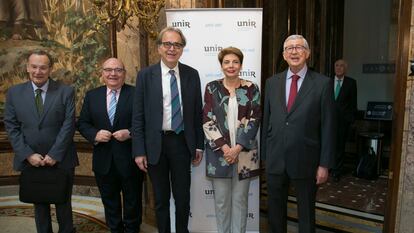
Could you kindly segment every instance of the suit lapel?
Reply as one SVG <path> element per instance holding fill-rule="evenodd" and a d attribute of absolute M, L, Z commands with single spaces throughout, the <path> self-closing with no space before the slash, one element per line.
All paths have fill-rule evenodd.
<path fill-rule="evenodd" d="M 337 101 L 338 100 L 342 99 L 346 92 L 348 87 L 348 81 L 346 77 L 344 77 L 342 83 L 339 94 L 338 95 Z"/>
<path fill-rule="evenodd" d="M 281 74 L 277 80 L 277 82 L 278 82 L 276 86 L 279 86 L 279 91 L 277 91 L 279 102 L 280 100 L 280 104 L 284 110 L 284 112 L 287 112 L 287 108 L 286 103 L 287 103 L 286 96 L 286 79 L 287 71 L 286 71 L 282 73 Z"/>
<path fill-rule="evenodd" d="M 119 120 L 119 115 L 123 110 L 126 106 L 125 105 L 129 103 L 128 100 L 130 96 L 130 93 L 129 88 L 127 88 L 125 84 L 124 84 L 121 89 L 120 95 L 118 100 L 117 103 L 115 115 L 114 117 L 114 121 L 113 125 L 117 124 L 118 118 Z M 108 117 L 108 122 L 109 120 L 109 115 Z"/>
<path fill-rule="evenodd" d="M 149 101 L 152 103 L 156 103 L 156 108 L 155 112 L 159 112 L 163 113 L 163 96 L 162 83 L 161 64 L 159 63 L 155 66 L 153 66 L 151 73 L 151 77 L 149 81 L 151 82 L 150 86 L 153 90 L 155 95 L 151 95 L 150 98 L 154 98 L 154 99 Z M 161 117 L 161 123 L 159 124 L 162 124 L 162 119 Z"/>
<path fill-rule="evenodd" d="M 182 106 L 183 110 L 183 116 L 184 114 L 184 110 L 186 105 L 185 103 L 187 99 L 186 97 L 187 95 L 187 91 L 189 87 L 189 80 L 190 82 L 187 72 L 185 72 L 180 62 L 179 64 L 180 86 Z"/>
<path fill-rule="evenodd" d="M 303 103 L 306 98 L 307 95 L 312 88 L 312 87 L 314 84 L 313 80 L 314 78 L 311 74 L 309 70 L 308 70 L 306 74 L 302 84 L 296 97 L 290 112 L 289 111 L 289 115 L 296 110 L 297 107 L 302 103 Z"/>
<path fill-rule="evenodd" d="M 40 119 L 39 115 L 36 108 L 35 97 L 34 91 L 33 89 L 32 82 L 30 81 L 26 83 L 26 84 L 24 93 L 22 93 L 23 97 L 23 103 L 29 103 L 28 107 L 29 109 L 32 113 L 32 115 L 36 117 L 36 119 Z"/>
<path fill-rule="evenodd" d="M 99 90 L 97 98 L 100 101 L 96 101 L 96 103 L 92 103 L 92 104 L 97 105 L 97 109 L 101 109 L 102 113 L 103 112 L 107 114 L 104 114 L 105 119 L 105 123 L 106 123 L 108 127 L 112 127 L 111 126 L 109 118 L 107 106 L 108 106 L 107 99 L 107 88 L 106 86 L 102 86 Z M 101 101 L 102 100 L 104 101 Z M 116 114 L 115 115 L 116 117 Z"/>
<path fill-rule="evenodd" d="M 50 79 L 49 80 L 49 85 L 46 94 L 43 111 L 41 115 L 41 120 L 42 120 L 50 109 L 51 106 L 53 106 L 53 104 L 57 95 L 57 91 L 58 85 L 54 80 Z"/>

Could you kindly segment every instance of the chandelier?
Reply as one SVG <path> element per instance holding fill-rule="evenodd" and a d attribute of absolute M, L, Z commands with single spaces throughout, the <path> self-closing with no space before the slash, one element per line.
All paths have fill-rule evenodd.
<path fill-rule="evenodd" d="M 165 6 L 165 0 L 89 0 L 94 4 L 97 15 L 102 23 L 109 25 L 115 23 L 116 25 L 117 31 L 124 29 L 128 19 L 134 16 L 138 18 L 140 24 L 149 34 L 154 39 L 157 35 L 157 25 L 159 17 L 159 13 L 161 9 Z"/>

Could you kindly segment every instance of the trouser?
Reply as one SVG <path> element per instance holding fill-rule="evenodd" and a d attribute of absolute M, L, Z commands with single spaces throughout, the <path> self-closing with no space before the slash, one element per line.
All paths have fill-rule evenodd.
<path fill-rule="evenodd" d="M 248 208 L 248 195 L 250 183 L 250 179 L 239 180 L 236 166 L 232 166 L 234 167 L 233 174 L 232 178 L 213 178 L 212 180 L 214 191 L 215 209 L 218 233 L 242 233 L 246 232 L 246 227 Z"/>
<path fill-rule="evenodd" d="M 95 173 L 95 176 L 105 211 L 105 217 L 107 225 L 112 233 L 137 233 L 139 232 L 142 219 L 142 184 L 143 178 L 138 169 L 130 174 L 128 177 L 123 177 L 117 169 L 114 162 L 113 162 L 108 174 L 103 175 Z"/>
<path fill-rule="evenodd" d="M 157 225 L 159 233 L 171 233 L 170 220 L 170 196 L 172 191 L 175 203 L 175 224 L 177 233 L 188 233 L 188 225 L 190 209 L 190 196 L 191 174 L 191 155 L 187 147 L 184 132 L 177 134 L 169 132 L 163 135 L 162 140 L 162 148 L 160 158 L 158 164 L 148 164 L 148 171 L 153 187 L 155 199 Z"/>
<path fill-rule="evenodd" d="M 296 193 L 298 215 L 299 229 L 299 233 L 315 233 L 315 205 L 317 188 L 315 179 L 292 179 L 286 174 L 274 174 L 266 173 L 267 178 L 268 200 L 268 210 L 269 232 L 272 233 L 287 233 L 287 204 L 289 184 L 291 184 L 295 187 Z"/>
<path fill-rule="evenodd" d="M 65 203 L 55 204 L 56 211 L 56 215 L 59 226 L 59 233 L 71 233 L 75 232 L 73 225 L 73 221 L 71 199 L 74 173 L 74 169 L 66 170 L 69 174 L 69 181 L 70 185 L 68 199 Z M 35 214 L 35 218 L 37 233 L 53 233 L 51 221 L 50 204 L 34 204 Z"/>

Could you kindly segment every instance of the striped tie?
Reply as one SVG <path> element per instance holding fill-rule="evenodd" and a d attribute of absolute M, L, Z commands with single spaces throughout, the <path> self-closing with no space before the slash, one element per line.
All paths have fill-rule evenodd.
<path fill-rule="evenodd" d="M 113 125 L 115 113 L 116 111 L 116 107 L 117 103 L 116 96 L 117 91 L 115 90 L 111 90 L 111 94 L 112 94 L 110 103 L 109 105 L 108 114 L 111 125 Z"/>
<path fill-rule="evenodd" d="M 174 70 L 170 70 L 169 72 L 171 75 L 170 83 L 171 93 L 171 113 L 172 111 L 171 120 L 171 129 L 177 134 L 181 132 L 184 128 L 182 115 L 181 112 L 181 107 L 178 89 L 177 81 Z"/>

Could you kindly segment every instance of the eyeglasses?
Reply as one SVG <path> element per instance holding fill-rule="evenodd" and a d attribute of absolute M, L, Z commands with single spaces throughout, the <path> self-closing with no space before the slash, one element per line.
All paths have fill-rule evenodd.
<path fill-rule="evenodd" d="M 125 69 L 121 68 L 104 68 L 103 71 L 107 73 L 112 73 L 114 71 L 115 73 L 119 74 L 125 71 Z"/>
<path fill-rule="evenodd" d="M 285 49 L 283 50 L 288 53 L 293 53 L 294 49 L 295 50 L 300 53 L 304 52 L 304 51 L 308 49 L 304 46 L 300 45 L 296 46 L 292 46 L 283 48 Z"/>
<path fill-rule="evenodd" d="M 174 47 L 176 49 L 180 49 L 184 47 L 185 46 L 181 43 L 175 42 L 164 42 L 160 43 L 162 44 L 164 48 L 169 49 L 172 47 Z"/>

